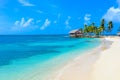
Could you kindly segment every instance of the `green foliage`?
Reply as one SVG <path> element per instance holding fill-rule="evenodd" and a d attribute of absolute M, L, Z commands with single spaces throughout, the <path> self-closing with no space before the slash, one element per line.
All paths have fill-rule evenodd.
<path fill-rule="evenodd" d="M 105 29 L 105 21 L 106 20 L 102 19 L 100 27 L 101 27 L 104 32 Z"/>
<path fill-rule="evenodd" d="M 113 27 L 113 23 L 114 22 L 110 21 L 108 23 L 108 31 L 111 32 Z"/>
<path fill-rule="evenodd" d="M 101 23 L 99 27 L 95 26 L 95 25 L 94 21 L 91 25 L 86 25 L 85 23 L 84 28 L 85 29 L 80 28 L 80 30 L 84 33 L 85 37 L 86 35 L 90 37 L 92 36 L 92 34 L 96 35 L 98 38 L 100 34 L 106 30 L 105 27 L 105 20 L 103 19 L 102 18 Z M 111 32 L 113 27 L 113 23 L 114 22 L 110 21 L 108 23 L 108 31 L 110 31 Z"/>
<path fill-rule="evenodd" d="M 84 27 L 84 31 L 83 29 L 84 33 L 88 33 L 88 27 L 85 23 Z"/>

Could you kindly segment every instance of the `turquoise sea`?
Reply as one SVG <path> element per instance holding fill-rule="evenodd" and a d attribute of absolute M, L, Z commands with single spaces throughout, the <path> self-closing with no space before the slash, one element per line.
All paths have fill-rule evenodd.
<path fill-rule="evenodd" d="M 99 45 L 100 45 L 101 41 L 99 39 L 87 38 L 70 38 L 66 35 L 39 35 L 33 36 L 21 35 L 7 36 L 3 35 L 5 36 L 0 36 L 0 80 L 48 80 L 47 78 L 53 73 L 57 70 L 61 68 L 62 66 L 66 64 L 70 61 L 84 53 L 91 50 Z"/>

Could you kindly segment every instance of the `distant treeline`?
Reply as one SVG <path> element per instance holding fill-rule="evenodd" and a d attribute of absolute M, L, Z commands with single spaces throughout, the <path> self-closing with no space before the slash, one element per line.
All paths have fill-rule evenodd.
<path fill-rule="evenodd" d="M 102 34 L 103 36 L 105 32 L 107 32 L 111 33 L 111 32 L 113 29 L 113 22 L 111 21 L 110 20 L 107 24 L 107 26 L 105 26 L 105 21 L 106 20 L 102 19 L 100 25 L 98 26 L 96 26 L 94 22 L 89 25 L 85 24 L 84 27 L 85 28 L 80 28 L 79 30 L 83 32 L 85 36 L 90 36 L 88 37 L 95 35 L 93 36 L 100 37 L 98 36 Z"/>

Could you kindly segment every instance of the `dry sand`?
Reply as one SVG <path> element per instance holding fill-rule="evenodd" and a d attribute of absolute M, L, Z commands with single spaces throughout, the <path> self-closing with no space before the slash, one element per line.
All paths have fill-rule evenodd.
<path fill-rule="evenodd" d="M 116 37 L 112 38 L 108 38 L 108 37 L 104 39 L 104 45 L 103 45 L 100 47 L 92 51 L 91 51 L 85 55 L 82 56 L 76 59 L 62 69 L 57 73 L 53 80 L 120 80 L 120 50 L 119 52 L 120 48 L 120 38 Z"/>
<path fill-rule="evenodd" d="M 113 42 L 111 46 L 107 50 L 103 51 L 102 52 L 100 56 L 99 60 L 97 60 L 97 61 L 94 65 L 93 71 L 92 74 L 92 80 L 120 80 L 120 38 L 116 37 L 114 38 L 106 38 L 106 40 L 111 41 Z"/>

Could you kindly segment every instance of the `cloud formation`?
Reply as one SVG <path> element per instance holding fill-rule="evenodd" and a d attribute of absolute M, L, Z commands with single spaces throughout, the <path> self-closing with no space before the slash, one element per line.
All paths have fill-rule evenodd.
<path fill-rule="evenodd" d="M 67 21 L 66 19 L 65 24 L 67 29 L 71 29 L 71 25 L 70 27 L 69 22 L 71 18 L 71 16 L 68 16 Z"/>
<path fill-rule="evenodd" d="M 116 9 L 114 6 L 110 7 L 107 11 L 103 16 L 102 18 L 103 18 L 108 21 L 120 22 L 120 17 L 119 19 L 120 15 L 120 0 L 116 0 L 116 1 L 118 5 L 118 7 Z"/>
<path fill-rule="evenodd" d="M 17 21 L 13 24 L 16 26 L 21 22 Z"/>
<path fill-rule="evenodd" d="M 29 18 L 31 19 L 28 19 L 28 21 L 24 23 L 23 27 L 26 27 L 30 25 L 33 20 L 33 18 Z"/>
<path fill-rule="evenodd" d="M 90 22 L 91 17 L 90 19 L 91 15 L 92 14 L 85 14 L 84 19 L 84 24 L 89 24 Z"/>
<path fill-rule="evenodd" d="M 18 2 L 22 4 L 24 6 L 34 6 L 36 5 L 32 4 L 25 0 L 18 0 Z"/>
<path fill-rule="evenodd" d="M 120 22 L 120 8 L 116 8 L 112 7 L 110 8 L 109 8 L 105 15 L 104 14 L 103 18 L 108 21 Z"/>
<path fill-rule="evenodd" d="M 58 23 L 61 16 L 60 12 L 57 16 L 57 19 L 52 23 L 57 24 Z"/>
<path fill-rule="evenodd" d="M 47 19 L 46 19 L 43 25 L 42 26 L 41 28 L 40 26 L 40 30 L 43 30 L 48 27 L 51 23 L 51 21 L 50 21 Z"/>
<path fill-rule="evenodd" d="M 22 18 L 21 21 L 17 21 L 13 24 L 16 26 L 26 27 L 30 26 L 31 22 L 32 24 L 33 18 L 31 18 L 26 21 L 24 20 L 26 19 Z"/>

